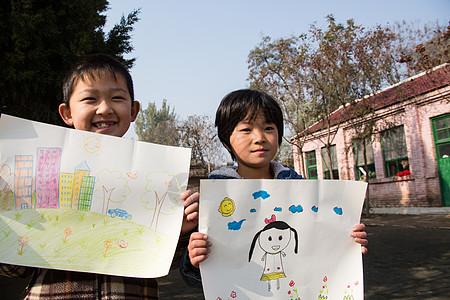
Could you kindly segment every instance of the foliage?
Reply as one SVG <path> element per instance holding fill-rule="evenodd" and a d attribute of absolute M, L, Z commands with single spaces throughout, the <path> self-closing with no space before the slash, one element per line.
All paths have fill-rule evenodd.
<path fill-rule="evenodd" d="M 173 146 L 178 146 L 179 136 L 177 125 L 177 116 L 172 108 L 168 105 L 166 100 L 163 100 L 162 106 L 159 110 L 155 103 L 149 103 L 147 109 L 141 109 L 135 122 L 135 131 L 138 138 L 141 141 Z"/>
<path fill-rule="evenodd" d="M 0 45 L 2 52 L 0 63 L 0 88 L 3 92 L 0 104 L 0 112 L 44 122 L 62 125 L 57 108 L 62 99 L 61 82 L 64 75 L 75 62 L 85 55 L 103 52 L 116 57 L 129 67 L 133 65 L 134 59 L 125 59 L 123 55 L 133 50 L 130 40 L 130 34 L 133 26 L 138 20 L 139 9 L 132 11 L 126 18 L 122 17 L 121 21 L 106 35 L 103 31 L 106 18 L 104 14 L 108 7 L 108 0 L 86 0 L 72 1 L 68 0 L 52 1 L 12 0 L 0 2 L 0 28 L 2 32 L 0 39 Z"/>
<path fill-rule="evenodd" d="M 450 63 L 450 24 L 442 25 L 437 22 L 426 24 L 420 26 L 416 23 L 408 23 L 404 21 L 395 24 L 392 29 L 396 34 L 396 55 L 398 62 L 403 65 L 402 71 L 403 77 L 409 77 L 421 72 L 428 70 L 445 63 Z"/>
<path fill-rule="evenodd" d="M 195 116 L 189 116 L 186 121 L 181 122 L 179 126 L 180 140 L 180 146 L 188 147 L 192 149 L 192 160 L 197 164 L 207 167 L 209 174 L 220 156 L 222 147 L 213 124 L 208 116 Z"/>
<path fill-rule="evenodd" d="M 340 124 L 344 119 L 345 115 L 341 114 L 339 119 L 330 119 L 330 114 L 338 108 L 382 87 L 395 82 L 398 78 L 394 57 L 390 47 L 395 37 L 389 29 L 378 26 L 372 29 L 366 29 L 360 25 L 355 25 L 353 20 L 348 20 L 345 25 L 337 23 L 330 14 L 327 18 L 328 25 L 325 30 L 312 24 L 308 33 L 297 37 L 283 38 L 271 42 L 270 37 L 265 37 L 259 46 L 250 52 L 248 61 L 250 72 L 249 80 L 251 87 L 265 90 L 274 95 L 282 107 L 287 127 L 297 139 L 291 141 L 297 146 L 301 155 L 304 143 L 309 134 L 307 130 L 314 122 L 318 122 L 318 128 L 324 130 L 328 133 L 321 139 L 324 146 L 329 149 L 337 132 L 331 128 Z M 360 118 L 368 112 L 358 111 Z"/>

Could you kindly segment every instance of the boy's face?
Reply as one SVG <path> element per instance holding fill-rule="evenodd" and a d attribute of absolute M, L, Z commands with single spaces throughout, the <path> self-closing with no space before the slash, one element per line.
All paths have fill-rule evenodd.
<path fill-rule="evenodd" d="M 72 126 L 76 129 L 120 137 L 126 133 L 130 125 L 136 118 L 139 111 L 139 104 L 136 100 L 133 104 L 127 87 L 125 78 L 121 74 L 116 74 L 116 78 L 111 74 L 107 72 L 101 72 L 94 78 L 87 77 L 83 80 L 79 79 L 71 96 L 69 102 L 71 107 L 67 107 L 64 103 L 60 105 L 59 110 L 61 116 L 66 124 Z"/>
<path fill-rule="evenodd" d="M 246 119 L 238 123 L 235 128 L 230 137 L 230 143 L 232 147 L 232 150 L 235 155 L 238 166 L 245 166 L 251 168 L 264 168 L 269 166 L 269 164 L 276 155 L 278 148 L 278 133 L 277 126 L 273 123 L 266 122 L 264 115 L 261 111 L 255 120 L 251 122 Z"/>

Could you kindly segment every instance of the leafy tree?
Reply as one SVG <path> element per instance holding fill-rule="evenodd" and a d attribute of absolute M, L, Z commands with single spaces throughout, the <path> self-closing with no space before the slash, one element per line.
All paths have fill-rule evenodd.
<path fill-rule="evenodd" d="M 179 125 L 180 141 L 181 146 L 192 148 L 192 159 L 194 163 L 199 164 L 207 168 L 209 174 L 220 156 L 222 147 L 213 124 L 208 116 L 198 116 L 194 115 L 189 117 Z"/>
<path fill-rule="evenodd" d="M 172 108 L 168 105 L 166 100 L 163 100 L 162 106 L 159 110 L 155 103 L 149 103 L 147 109 L 141 109 L 135 122 L 135 132 L 141 142 L 142 141 L 173 146 L 178 146 L 179 136 L 177 125 L 177 116 Z"/>
<path fill-rule="evenodd" d="M 332 112 L 340 106 L 345 105 L 367 93 L 378 89 L 382 86 L 393 82 L 398 78 L 395 74 L 395 62 L 389 48 L 394 35 L 385 28 L 366 29 L 349 19 L 345 25 L 337 23 L 331 14 L 327 19 L 328 25 L 325 30 L 312 24 L 308 33 L 285 39 L 281 39 L 271 42 L 269 37 L 265 37 L 260 45 L 249 53 L 249 67 L 250 71 L 249 80 L 252 87 L 266 90 L 278 99 L 283 109 L 286 123 L 295 139 L 290 141 L 298 147 L 301 155 L 303 145 L 309 134 L 307 130 L 314 122 L 318 122 L 318 129 L 325 130 L 327 134 L 320 139 L 328 151 L 328 162 L 332 162 L 330 149 L 339 124 L 344 120 L 345 114 L 338 115 L 338 119 L 330 118 Z M 302 162 L 303 171 L 305 175 L 304 162 Z"/>
<path fill-rule="evenodd" d="M 73 1 L 69 0 L 51 1 L 12 0 L 0 2 L 0 28 L 2 32 L 0 39 L 1 54 L 0 67 L 0 88 L 3 92 L 0 102 L 0 112 L 44 122 L 63 125 L 57 112 L 57 108 L 62 99 L 61 90 L 61 82 L 63 77 L 75 61 L 86 55 L 94 53 L 106 53 L 116 57 L 130 67 L 134 64 L 134 59 L 125 59 L 123 55 L 133 50 L 130 40 L 130 34 L 133 26 L 138 20 L 139 9 L 132 11 L 126 18 L 122 17 L 121 21 L 106 35 L 103 30 L 106 18 L 104 14 L 108 7 L 108 0 L 83 0 Z"/>
<path fill-rule="evenodd" d="M 396 33 L 396 55 L 398 62 L 403 65 L 402 74 L 405 77 L 409 77 L 421 72 L 428 70 L 445 63 L 450 63 L 450 24 L 442 25 L 437 22 L 426 24 L 420 26 L 416 23 L 408 23 L 405 21 L 394 24 L 391 29 Z"/>

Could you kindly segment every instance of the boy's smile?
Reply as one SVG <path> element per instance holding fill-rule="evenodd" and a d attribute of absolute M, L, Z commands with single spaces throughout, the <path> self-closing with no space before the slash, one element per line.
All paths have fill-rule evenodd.
<path fill-rule="evenodd" d="M 238 168 L 239 174 L 245 178 L 250 178 L 248 174 L 244 177 L 242 172 L 260 170 L 262 169 L 269 172 L 269 164 L 276 155 L 278 148 L 278 133 L 277 126 L 272 123 L 267 123 L 262 111 L 253 122 L 246 120 L 239 122 L 236 126 L 230 137 L 230 142 L 234 154 L 238 163 Z M 268 173 L 266 177 L 270 177 Z"/>
<path fill-rule="evenodd" d="M 126 83 L 125 78 L 121 75 L 116 73 L 115 77 L 108 72 L 102 71 L 94 78 L 86 76 L 84 80 L 79 79 L 73 92 L 70 98 L 70 108 L 63 104 L 60 105 L 60 113 L 67 125 L 72 126 L 76 129 L 121 137 L 125 134 L 129 127 L 131 122 L 135 120 L 139 110 L 139 103 L 135 101 L 132 106 L 132 101 Z"/>

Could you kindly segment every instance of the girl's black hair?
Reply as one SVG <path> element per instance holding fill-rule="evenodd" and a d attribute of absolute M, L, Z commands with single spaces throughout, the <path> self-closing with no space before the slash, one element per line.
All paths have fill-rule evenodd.
<path fill-rule="evenodd" d="M 127 68 L 121 63 L 110 55 L 99 53 L 101 54 L 92 54 L 84 57 L 76 63 L 66 75 L 63 81 L 63 101 L 69 108 L 69 101 L 77 83 L 80 79 L 83 80 L 87 77 L 92 79 L 100 76 L 101 72 L 107 72 L 116 78 L 116 74 L 122 75 L 125 79 L 128 90 L 133 104 L 134 100 L 134 91 L 132 78 Z"/>
<path fill-rule="evenodd" d="M 226 147 L 230 153 L 233 160 L 235 159 L 230 142 L 230 137 L 238 123 L 249 117 L 249 121 L 254 121 L 261 110 L 263 112 L 266 122 L 274 123 L 277 127 L 278 133 L 278 143 L 281 145 L 284 129 L 282 110 L 274 98 L 265 92 L 249 89 L 241 89 L 229 93 L 223 98 L 217 110 L 216 114 L 215 125 L 218 130 L 218 135 L 220 140 Z"/>
<path fill-rule="evenodd" d="M 249 253 L 249 261 L 250 263 L 251 259 L 256 242 L 258 239 L 261 233 L 272 228 L 277 228 L 275 229 L 283 230 L 290 229 L 294 234 L 295 242 L 295 246 L 294 251 L 297 255 L 298 251 L 298 235 L 296 230 L 288 225 L 286 222 L 282 221 L 275 221 L 270 223 L 269 223 L 261 230 L 255 235 L 251 244 L 250 250 Z"/>

